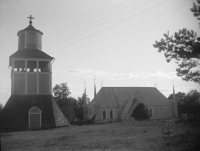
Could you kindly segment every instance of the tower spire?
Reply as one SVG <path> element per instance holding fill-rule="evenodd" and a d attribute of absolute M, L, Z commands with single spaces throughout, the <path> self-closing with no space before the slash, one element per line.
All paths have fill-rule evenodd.
<path fill-rule="evenodd" d="M 173 82 L 173 100 L 174 112 L 174 116 L 177 117 L 178 117 L 178 112 L 177 103 L 175 95 L 174 83 L 174 79 Z"/>
<path fill-rule="evenodd" d="M 87 118 L 87 112 L 86 99 L 86 83 L 84 79 L 84 88 L 83 101 L 83 120 L 86 120 Z"/>
<path fill-rule="evenodd" d="M 84 80 L 84 94 L 86 98 L 86 82 Z"/>

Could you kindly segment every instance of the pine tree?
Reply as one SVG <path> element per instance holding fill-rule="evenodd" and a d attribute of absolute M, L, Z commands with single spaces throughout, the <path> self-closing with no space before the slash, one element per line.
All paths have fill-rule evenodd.
<path fill-rule="evenodd" d="M 139 103 L 135 108 L 132 113 L 131 116 L 132 118 L 133 116 L 135 120 L 145 120 L 150 118 L 149 112 L 147 108 L 143 103 Z"/>

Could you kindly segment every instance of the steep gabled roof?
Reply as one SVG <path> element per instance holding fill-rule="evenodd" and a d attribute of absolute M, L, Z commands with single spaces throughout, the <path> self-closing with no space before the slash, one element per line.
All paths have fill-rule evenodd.
<path fill-rule="evenodd" d="M 160 92 L 155 88 L 153 87 L 102 87 L 95 97 L 92 101 L 90 106 L 96 104 L 97 104 L 101 107 L 123 107 L 126 105 L 127 101 L 128 100 L 132 100 L 136 97 L 137 97 L 137 101 L 143 103 L 147 106 L 171 106 L 171 104 L 169 100 Z"/>

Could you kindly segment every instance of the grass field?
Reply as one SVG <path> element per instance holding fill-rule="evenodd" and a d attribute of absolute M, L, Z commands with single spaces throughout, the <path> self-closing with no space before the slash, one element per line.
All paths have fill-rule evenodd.
<path fill-rule="evenodd" d="M 142 122 L 135 121 L 131 121 L 117 122 L 97 125 L 71 126 L 48 130 L 38 131 L 26 131 L 22 132 L 2 133 L 1 136 L 1 146 L 3 151 L 49 151 L 72 150 L 110 150 L 117 151 L 115 150 L 154 151 L 200 151 L 200 120 L 192 119 L 179 120 L 158 120 L 140 121 Z M 171 128 L 174 132 L 171 137 L 163 137 L 162 132 L 165 127 L 169 123 L 172 128 Z"/>

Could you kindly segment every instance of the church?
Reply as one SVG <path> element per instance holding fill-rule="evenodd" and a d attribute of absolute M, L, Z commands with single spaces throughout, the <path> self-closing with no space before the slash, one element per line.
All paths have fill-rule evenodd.
<path fill-rule="evenodd" d="M 69 125 L 69 124 L 66 118 L 59 108 L 57 104 L 54 100 L 52 96 L 52 64 L 55 59 L 42 51 L 42 37 L 43 33 L 39 30 L 35 29 L 32 25 L 32 19 L 34 19 L 31 15 L 29 18 L 29 25 L 26 29 L 21 30 L 17 33 L 18 39 L 18 50 L 13 54 L 9 58 L 9 68 L 11 71 L 11 95 L 9 99 L 1 112 L 1 128 L 5 130 L 27 130 L 44 129 L 65 126 Z"/>
<path fill-rule="evenodd" d="M 173 101 L 167 99 L 157 88 L 153 87 L 102 87 L 99 91 L 94 97 L 92 101 L 87 105 L 87 118 L 90 119 L 95 115 L 96 115 L 95 120 L 97 122 L 101 122 L 130 120 L 133 119 L 131 115 L 134 109 L 137 105 L 139 103 L 144 103 L 144 105 L 148 108 L 150 116 L 150 119 L 165 119 L 170 117 L 171 116 L 177 116 L 177 105 L 175 99 L 175 97 Z"/>

